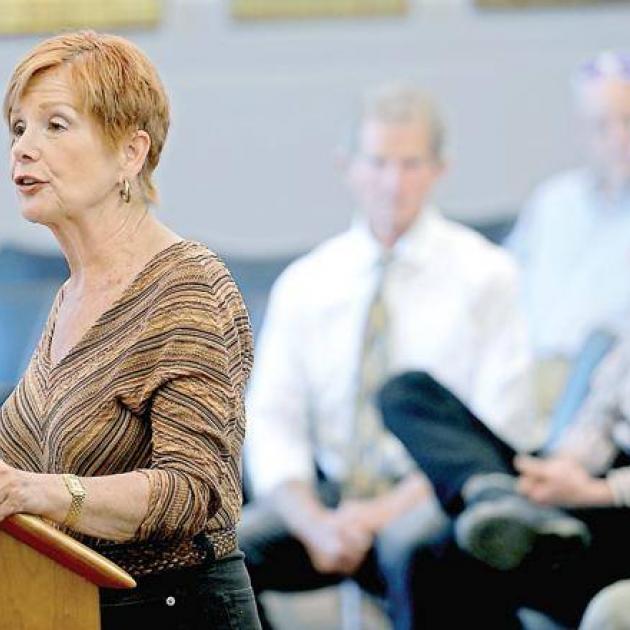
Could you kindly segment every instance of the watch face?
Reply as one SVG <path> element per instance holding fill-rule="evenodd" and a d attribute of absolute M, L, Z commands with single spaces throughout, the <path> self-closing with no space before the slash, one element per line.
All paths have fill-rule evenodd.
<path fill-rule="evenodd" d="M 73 494 L 83 494 L 85 491 L 80 481 L 73 477 L 68 477 L 68 486 L 70 490 Z"/>

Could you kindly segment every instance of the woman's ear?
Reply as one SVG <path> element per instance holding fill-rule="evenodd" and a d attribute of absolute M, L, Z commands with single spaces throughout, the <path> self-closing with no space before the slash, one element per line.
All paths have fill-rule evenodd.
<path fill-rule="evenodd" d="M 151 144 L 151 140 L 149 134 L 143 130 L 137 130 L 126 140 L 123 146 L 123 167 L 129 176 L 135 177 L 140 173 L 145 163 Z"/>

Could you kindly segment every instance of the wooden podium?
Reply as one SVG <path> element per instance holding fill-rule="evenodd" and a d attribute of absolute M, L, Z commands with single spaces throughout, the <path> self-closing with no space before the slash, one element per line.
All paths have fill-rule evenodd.
<path fill-rule="evenodd" d="M 135 588 L 135 582 L 125 571 L 99 554 L 36 517 L 28 515 L 15 515 L 0 523 L 0 630 L 96 630 L 100 629 L 99 594 L 98 587 L 117 588 Z"/>

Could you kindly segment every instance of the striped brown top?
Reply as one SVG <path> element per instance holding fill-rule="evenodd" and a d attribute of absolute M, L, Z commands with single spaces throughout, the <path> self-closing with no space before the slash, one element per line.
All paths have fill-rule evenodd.
<path fill-rule="evenodd" d="M 239 291 L 222 262 L 202 244 L 181 240 L 154 256 L 117 301 L 95 323 L 72 350 L 56 365 L 51 364 L 50 347 L 57 312 L 63 299 L 63 287 L 56 298 L 39 344 L 21 381 L 0 410 L 0 459 L 17 468 L 40 473 L 74 473 L 80 476 L 100 476 L 139 470 L 148 477 L 150 489 L 149 506 L 133 540 L 123 545 L 71 533 L 136 575 L 200 562 L 205 541 L 232 529 L 238 520 L 241 503 L 240 457 L 245 425 L 243 391 L 252 365 L 252 340 L 248 316 Z"/>

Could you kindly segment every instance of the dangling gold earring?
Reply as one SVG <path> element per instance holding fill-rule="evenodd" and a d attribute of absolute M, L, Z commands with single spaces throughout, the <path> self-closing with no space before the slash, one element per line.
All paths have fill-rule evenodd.
<path fill-rule="evenodd" d="M 120 193 L 122 200 L 126 203 L 130 203 L 131 197 L 131 189 L 129 181 L 125 178 L 122 182 L 121 186 L 122 186 Z"/>

